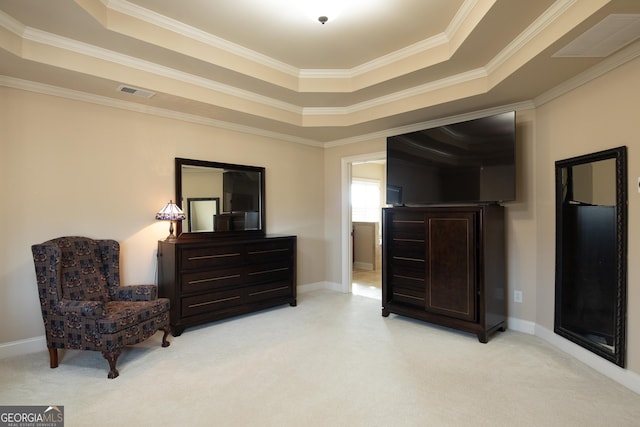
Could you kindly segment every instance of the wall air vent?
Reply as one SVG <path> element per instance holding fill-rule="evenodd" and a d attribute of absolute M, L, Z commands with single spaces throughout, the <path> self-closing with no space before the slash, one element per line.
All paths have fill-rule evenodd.
<path fill-rule="evenodd" d="M 148 91 L 146 90 L 133 87 L 124 85 L 120 85 L 118 88 L 118 91 L 121 92 L 137 96 L 146 98 L 150 98 L 154 96 L 155 94 L 154 92 Z"/>

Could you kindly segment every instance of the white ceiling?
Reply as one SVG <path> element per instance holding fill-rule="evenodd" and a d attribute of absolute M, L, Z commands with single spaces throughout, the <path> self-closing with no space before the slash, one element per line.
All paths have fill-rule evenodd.
<path fill-rule="evenodd" d="M 346 143 L 373 136 L 386 136 L 458 117 L 534 105 L 589 75 L 640 55 L 640 0 L 343 0 L 344 9 L 339 16 L 323 25 L 305 15 L 298 6 L 304 0 L 0 0 L 0 84 L 223 127 L 319 146 Z M 117 91 L 122 84 L 156 94 L 151 99 Z M 604 26 L 590 31 L 583 40 L 573 41 L 606 18 Z"/>

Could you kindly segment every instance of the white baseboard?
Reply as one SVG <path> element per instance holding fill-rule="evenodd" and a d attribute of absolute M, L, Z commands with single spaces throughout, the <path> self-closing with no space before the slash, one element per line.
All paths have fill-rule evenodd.
<path fill-rule="evenodd" d="M 640 375 L 626 369 L 624 369 L 604 359 L 547 329 L 533 322 L 510 317 L 508 319 L 508 328 L 517 331 L 540 337 L 556 348 L 566 353 L 616 382 L 635 392 L 640 394 Z"/>
<path fill-rule="evenodd" d="M 318 282 L 307 284 L 297 286 L 297 292 L 300 293 L 311 292 L 317 290 L 321 290 L 321 289 L 334 291 L 343 293 L 345 292 L 342 285 L 338 283 L 330 282 L 322 281 L 324 282 Z"/>
<path fill-rule="evenodd" d="M 44 335 L 42 336 L 5 343 L 0 344 L 0 359 L 27 354 L 39 352 L 46 352 L 46 339 Z"/>
<path fill-rule="evenodd" d="M 640 394 L 640 375 L 626 369 L 620 367 L 568 340 L 541 326 L 536 325 L 535 331 L 535 335 L 545 340 L 555 347 L 589 366 L 604 375 L 635 392 Z"/>
<path fill-rule="evenodd" d="M 534 322 L 528 321 L 512 317 L 508 317 L 507 322 L 507 328 L 513 330 L 531 335 L 535 335 L 535 329 L 536 325 Z"/>
<path fill-rule="evenodd" d="M 373 271 L 374 269 L 373 263 L 371 263 L 355 261 L 353 264 L 353 268 L 356 269 L 368 271 Z"/>

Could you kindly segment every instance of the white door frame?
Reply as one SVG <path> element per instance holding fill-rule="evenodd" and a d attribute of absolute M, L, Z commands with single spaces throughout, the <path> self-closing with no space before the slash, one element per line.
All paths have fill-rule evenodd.
<path fill-rule="evenodd" d="M 341 158 L 341 243 L 342 287 L 341 291 L 345 293 L 352 293 L 352 267 L 353 251 L 351 235 L 352 226 L 351 215 L 351 191 L 352 169 L 352 163 L 386 159 L 386 152 L 383 151 Z"/>

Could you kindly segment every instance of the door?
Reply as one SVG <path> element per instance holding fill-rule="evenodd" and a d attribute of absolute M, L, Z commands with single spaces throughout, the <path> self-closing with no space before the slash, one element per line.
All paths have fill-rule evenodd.
<path fill-rule="evenodd" d="M 439 212 L 431 211 L 426 214 L 427 242 L 426 288 L 425 310 L 464 320 L 475 321 L 477 309 L 477 279 L 475 253 L 476 253 L 477 211 L 443 211 Z"/>

